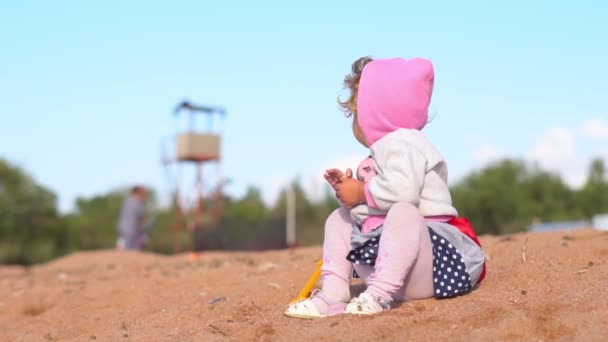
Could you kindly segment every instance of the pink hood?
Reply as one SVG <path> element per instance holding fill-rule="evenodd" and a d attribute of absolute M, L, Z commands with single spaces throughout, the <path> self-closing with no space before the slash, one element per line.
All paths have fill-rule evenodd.
<path fill-rule="evenodd" d="M 428 108 L 432 93 L 434 81 L 434 72 L 432 63 L 428 60 L 419 58 L 408 60 L 399 58 L 374 60 L 364 67 L 360 80 L 357 98 L 357 120 L 362 131 L 370 145 L 390 133 L 400 128 L 421 130 L 425 126 L 428 116 Z"/>

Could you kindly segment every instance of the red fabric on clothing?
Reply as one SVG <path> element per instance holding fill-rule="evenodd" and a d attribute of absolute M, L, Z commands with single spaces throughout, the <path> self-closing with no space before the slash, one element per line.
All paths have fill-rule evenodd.
<path fill-rule="evenodd" d="M 456 227 L 464 234 L 473 240 L 477 245 L 481 247 L 481 245 L 478 239 L 474 229 L 470 223 L 468 219 L 461 217 L 455 217 L 447 223 Z M 484 261 L 483 267 L 479 280 L 480 283 L 484 278 L 486 273 L 486 269 L 485 260 Z"/>

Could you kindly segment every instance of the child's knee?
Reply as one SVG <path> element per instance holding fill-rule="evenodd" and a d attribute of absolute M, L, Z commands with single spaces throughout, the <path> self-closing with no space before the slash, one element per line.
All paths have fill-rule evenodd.
<path fill-rule="evenodd" d="M 418 207 L 408 202 L 398 202 L 394 204 L 393 204 L 389 210 L 387 215 L 394 214 L 398 214 L 412 216 L 417 216 L 422 217 L 422 216 Z"/>
<path fill-rule="evenodd" d="M 407 231 L 414 232 L 414 227 L 418 225 L 421 229 L 425 226 L 424 222 L 424 218 L 420 212 L 419 208 L 412 204 L 407 202 L 397 202 L 389 210 L 387 214 L 384 226 L 384 230 L 395 228 L 400 230 L 404 226 L 412 227 Z"/>
<path fill-rule="evenodd" d="M 350 225 L 350 214 L 348 209 L 341 207 L 332 212 L 328 217 L 325 223 L 325 227 L 334 226 L 332 225 L 341 224 L 345 224 Z"/>

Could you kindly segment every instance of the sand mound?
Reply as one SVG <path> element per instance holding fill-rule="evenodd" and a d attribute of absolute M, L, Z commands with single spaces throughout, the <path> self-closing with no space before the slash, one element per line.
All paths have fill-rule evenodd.
<path fill-rule="evenodd" d="M 502 237 L 484 236 L 481 241 L 489 257 L 487 278 L 473 293 L 446 301 L 430 299 L 405 303 L 392 311 L 371 317 L 339 316 L 312 322 L 283 317 L 284 307 L 306 281 L 321 253 L 320 247 L 253 253 L 208 252 L 195 259 L 186 254 L 169 257 L 145 253 L 102 251 L 77 253 L 46 264 L 28 268 L 12 266 L 0 267 L 0 341 L 52 341 L 56 340 L 91 341 L 228 341 L 298 341 L 333 340 L 356 341 L 401 340 L 606 340 L 608 336 L 608 232 L 581 230 L 570 232 L 532 233 Z M 362 287 L 355 285 L 353 290 L 360 291 Z"/>

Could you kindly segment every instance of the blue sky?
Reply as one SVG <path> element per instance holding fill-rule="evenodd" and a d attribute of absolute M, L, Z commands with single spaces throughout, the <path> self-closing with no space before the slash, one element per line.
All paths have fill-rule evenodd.
<path fill-rule="evenodd" d="M 354 60 L 367 54 L 377 58 L 422 56 L 434 61 L 437 79 L 430 113 L 435 119 L 424 131 L 448 160 L 451 182 L 494 159 L 507 156 L 538 161 L 543 167 L 560 172 L 574 187 L 584 179 L 590 158 L 597 155 L 608 161 L 608 112 L 606 101 L 608 75 L 608 25 L 605 19 L 608 7 L 605 2 L 510 1 L 492 5 L 488 2 L 326 1 L 289 2 L 189 1 L 158 2 L 152 1 L 24 1 L 0 4 L 0 156 L 18 164 L 59 195 L 60 209 L 69 211 L 76 196 L 88 196 L 133 183 L 149 184 L 165 194 L 168 188 L 160 162 L 159 146 L 187 123 L 172 116 L 172 109 L 184 97 L 201 104 L 221 105 L 227 109 L 227 118 L 216 127 L 224 134 L 224 174 L 232 180 L 227 192 L 239 197 L 249 184 L 259 186 L 270 203 L 283 183 L 297 175 L 313 196 L 321 191 L 320 172 L 328 166 L 354 166 L 367 153 L 351 136 L 350 123 L 338 110 L 335 98 L 342 93 L 342 80 Z M 183 186 L 193 183 L 184 169 Z M 198 120 L 198 127 L 205 128 L 204 120 Z"/>

